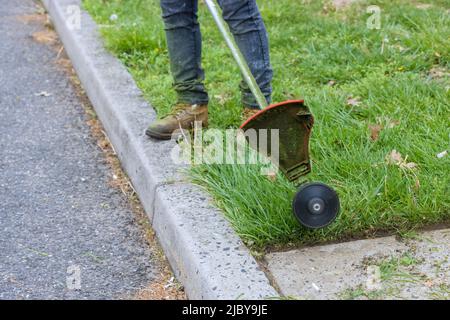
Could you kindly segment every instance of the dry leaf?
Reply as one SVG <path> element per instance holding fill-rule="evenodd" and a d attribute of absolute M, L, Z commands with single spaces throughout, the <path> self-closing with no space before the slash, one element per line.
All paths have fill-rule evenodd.
<path fill-rule="evenodd" d="M 349 97 L 347 100 L 347 105 L 352 106 L 356 106 L 360 105 L 361 101 L 359 99 L 361 98 L 357 97 L 353 98 L 354 97 Z"/>
<path fill-rule="evenodd" d="M 400 153 L 394 149 L 388 154 L 387 159 L 388 164 L 396 164 L 398 165 L 403 162 L 403 159 Z"/>
<path fill-rule="evenodd" d="M 415 181 L 415 186 L 414 186 L 416 191 L 418 191 L 420 188 L 420 181 L 417 177 Z"/>
<path fill-rule="evenodd" d="M 397 44 L 393 46 L 395 47 L 393 48 L 395 48 L 401 52 L 403 52 L 408 49 L 398 44 Z"/>
<path fill-rule="evenodd" d="M 404 159 L 402 156 L 398 151 L 394 149 L 386 156 L 387 163 L 396 165 L 403 169 L 407 169 L 412 170 L 417 168 L 418 166 L 416 163 L 412 162 L 407 162 L 407 155 Z"/>
<path fill-rule="evenodd" d="M 431 79 L 439 79 L 446 78 L 450 76 L 450 72 L 448 68 L 437 66 L 435 66 L 429 70 L 428 74 Z"/>
<path fill-rule="evenodd" d="M 16 16 L 16 18 L 22 22 L 27 24 L 32 23 L 38 22 L 39 23 L 44 24 L 46 21 L 47 20 L 46 15 L 42 14 L 32 14 L 28 15 Z"/>
<path fill-rule="evenodd" d="M 433 280 L 430 279 L 426 281 L 425 280 L 424 285 L 429 288 L 430 288 L 434 286 L 434 284 Z"/>
<path fill-rule="evenodd" d="M 267 177 L 271 182 L 275 182 L 277 180 L 277 176 L 276 172 L 272 171 L 271 171 L 267 173 Z"/>
<path fill-rule="evenodd" d="M 290 92 L 284 91 L 283 90 L 284 97 L 285 95 L 286 100 L 296 100 L 297 97 L 299 97 L 294 94 Z"/>
<path fill-rule="evenodd" d="M 376 117 L 376 118 L 377 123 L 386 123 L 385 126 L 386 129 L 391 129 L 400 124 L 400 121 L 398 120 L 393 120 L 389 118 L 384 116 L 379 116 L 381 117 Z"/>
<path fill-rule="evenodd" d="M 218 101 L 219 104 L 223 106 L 228 100 L 228 96 L 225 94 L 221 94 L 219 95 L 215 95 L 215 97 Z"/>
<path fill-rule="evenodd" d="M 383 128 L 381 125 L 377 124 L 371 125 L 373 124 L 369 124 L 369 126 L 368 126 L 371 133 L 371 138 L 373 141 L 377 141 L 379 137 L 379 134 Z"/>
<path fill-rule="evenodd" d="M 325 14 L 327 14 L 331 12 L 335 12 L 336 10 L 336 8 L 334 4 L 332 3 L 325 2 L 322 8 L 322 12 Z"/>
<path fill-rule="evenodd" d="M 50 30 L 46 30 L 42 31 L 39 31 L 32 34 L 32 38 L 37 42 L 47 44 L 52 44 L 56 43 L 57 39 L 56 33 L 54 31 Z"/>
<path fill-rule="evenodd" d="M 349 6 L 353 3 L 359 0 L 333 0 L 332 2 L 335 8 L 337 9 L 341 9 Z"/>
<path fill-rule="evenodd" d="M 396 120 L 390 120 L 387 126 L 390 130 L 391 129 L 400 124 L 400 121 Z"/>
<path fill-rule="evenodd" d="M 411 170 L 416 168 L 417 166 L 417 164 L 413 162 L 407 162 L 409 163 L 404 162 L 400 164 L 400 167 L 408 169 L 412 169 Z"/>

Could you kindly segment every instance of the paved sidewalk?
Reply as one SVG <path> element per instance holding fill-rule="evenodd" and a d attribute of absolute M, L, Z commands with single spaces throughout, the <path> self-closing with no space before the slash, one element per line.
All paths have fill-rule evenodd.
<path fill-rule="evenodd" d="M 137 289 L 149 286 L 159 275 L 162 265 L 156 257 L 155 250 L 148 245 L 130 207 L 121 192 L 107 185 L 112 173 L 96 143 L 90 135 L 81 103 L 68 79 L 68 75 L 55 64 L 57 53 L 44 44 L 35 42 L 32 36 L 35 32 L 43 31 L 42 23 L 38 23 L 28 18 L 36 12 L 36 4 L 31 0 L 0 0 L 0 222 L 0 299 L 91 299 L 126 298 L 134 295 Z M 77 274 L 80 270 L 81 290 L 70 290 L 67 286 L 68 276 Z"/>
<path fill-rule="evenodd" d="M 399 241 L 394 237 L 388 237 L 313 247 L 270 254 L 266 257 L 268 266 L 283 294 L 306 299 L 450 299 L 450 229 L 444 229 L 435 231 L 424 232 Z"/>

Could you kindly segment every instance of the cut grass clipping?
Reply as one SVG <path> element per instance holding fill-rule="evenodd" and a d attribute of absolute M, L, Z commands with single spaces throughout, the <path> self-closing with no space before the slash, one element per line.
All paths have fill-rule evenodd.
<path fill-rule="evenodd" d="M 307 180 L 324 182 L 334 187 L 340 195 L 342 210 L 337 222 L 323 230 L 307 231 L 296 222 L 291 212 L 291 201 L 296 189 L 281 176 L 274 183 L 260 174 L 257 166 L 223 165 L 199 165 L 191 169 L 193 180 L 208 190 L 240 236 L 249 244 L 259 247 L 295 245 L 370 236 L 380 232 L 402 231 L 433 224 L 448 223 L 450 219 L 449 173 L 450 157 L 445 154 L 449 147 L 450 86 L 449 75 L 449 1 L 359 1 L 351 6 L 334 10 L 330 1 L 259 0 L 259 5 L 268 29 L 271 42 L 272 61 L 275 72 L 274 87 L 274 102 L 302 96 L 314 113 L 316 120 L 311 142 L 313 172 Z M 160 116 L 165 115 L 175 100 L 158 0 L 85 0 L 84 4 L 100 25 L 107 47 L 121 59 L 133 75 L 145 95 L 157 109 Z M 241 106 L 238 88 L 241 76 L 204 5 L 200 2 L 200 17 L 205 51 L 203 61 L 207 74 L 207 86 L 210 92 L 210 126 L 218 128 L 236 128 L 240 122 Z M 381 29 L 368 29 L 366 23 L 371 14 L 365 11 L 369 5 L 378 5 L 381 10 Z"/>

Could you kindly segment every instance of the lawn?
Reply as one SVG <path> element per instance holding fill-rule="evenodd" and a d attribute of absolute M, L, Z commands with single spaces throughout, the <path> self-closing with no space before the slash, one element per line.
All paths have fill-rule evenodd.
<path fill-rule="evenodd" d="M 274 101 L 303 97 L 316 118 L 311 143 L 313 171 L 307 178 L 311 181 L 321 181 L 334 187 L 340 195 L 342 210 L 337 222 L 322 230 L 312 231 L 302 228 L 291 214 L 291 200 L 296 188 L 281 177 L 274 182 L 260 175 L 258 166 L 226 165 L 203 165 L 192 167 L 192 180 L 208 190 L 231 223 L 247 244 L 257 247 L 282 247 L 371 236 L 381 233 L 406 232 L 413 229 L 450 222 L 450 205 L 449 180 L 450 157 L 442 152 L 449 149 L 450 98 L 449 94 L 450 0 L 416 1 L 401 0 L 364 1 L 337 11 L 326 1 L 258 0 L 259 5 L 270 35 L 272 62 L 275 71 L 274 88 Z M 148 99 L 162 117 L 175 101 L 158 0 L 84 0 L 85 7 L 102 26 L 101 30 L 108 48 L 123 61 Z M 200 8 L 204 52 L 203 61 L 207 78 L 206 83 L 212 99 L 210 106 L 210 126 L 223 129 L 236 127 L 240 124 L 241 110 L 238 87 L 240 79 L 239 72 L 203 3 Z M 370 15 L 366 11 L 367 5 L 378 5 L 381 9 L 381 29 L 368 29 L 365 24 Z"/>

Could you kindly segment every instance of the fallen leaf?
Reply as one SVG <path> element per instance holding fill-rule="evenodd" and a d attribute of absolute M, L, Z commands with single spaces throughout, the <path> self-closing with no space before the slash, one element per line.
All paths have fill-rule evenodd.
<path fill-rule="evenodd" d="M 403 160 L 402 156 L 401 155 L 398 151 L 394 149 L 388 154 L 387 159 L 388 164 L 395 164 L 399 165 Z"/>
<path fill-rule="evenodd" d="M 246 242 L 247 246 L 252 246 L 256 243 L 252 240 L 247 240 Z"/>
<path fill-rule="evenodd" d="M 283 90 L 284 97 L 285 95 L 286 100 L 294 100 L 298 97 L 296 95 L 290 92 L 284 91 Z"/>
<path fill-rule="evenodd" d="M 380 133 L 383 128 L 381 125 L 377 124 L 371 125 L 373 124 L 369 124 L 369 126 L 368 126 L 371 133 L 371 138 L 373 141 L 377 141 Z"/>
<path fill-rule="evenodd" d="M 400 121 L 396 120 L 393 120 L 387 117 L 381 116 L 376 118 L 377 123 L 386 123 L 384 128 L 391 129 L 400 124 Z"/>
<path fill-rule="evenodd" d="M 404 168 L 411 169 L 411 170 L 416 168 L 417 166 L 417 164 L 413 162 L 407 162 L 409 163 L 404 162 L 400 164 L 400 167 Z"/>
<path fill-rule="evenodd" d="M 223 106 L 228 100 L 228 96 L 225 94 L 221 94 L 219 95 L 215 95 L 215 97 L 218 101 L 219 104 Z"/>
<path fill-rule="evenodd" d="M 350 96 L 347 100 L 347 105 L 352 106 L 357 106 L 361 104 L 360 97 L 352 97 Z"/>
<path fill-rule="evenodd" d="M 400 121 L 396 120 L 390 120 L 388 123 L 387 127 L 390 129 L 391 129 L 400 124 Z"/>
<path fill-rule="evenodd" d="M 331 80 L 326 84 L 329 86 L 334 86 L 336 83 L 336 81 L 332 80 Z"/>
<path fill-rule="evenodd" d="M 275 182 L 277 180 L 277 176 L 276 172 L 272 171 L 271 171 L 267 173 L 267 177 L 271 182 Z"/>
<path fill-rule="evenodd" d="M 417 177 L 415 181 L 415 186 L 414 186 L 416 191 L 418 191 L 420 188 L 420 181 Z"/>
<path fill-rule="evenodd" d="M 327 14 L 331 12 L 335 12 L 336 10 L 336 8 L 334 4 L 330 3 L 325 3 L 322 8 L 322 12 L 325 14 Z"/>
<path fill-rule="evenodd" d="M 395 47 L 393 48 L 395 48 L 401 52 L 403 52 L 408 49 L 398 44 L 397 44 L 393 46 Z"/>
<path fill-rule="evenodd" d="M 434 286 L 434 284 L 433 280 L 430 279 L 426 281 L 425 280 L 424 285 L 429 288 L 430 288 Z"/>
<path fill-rule="evenodd" d="M 52 44 L 56 43 L 57 39 L 56 33 L 54 31 L 48 30 L 44 30 L 46 31 L 39 31 L 32 34 L 32 37 L 36 42 L 48 44 Z"/>
<path fill-rule="evenodd" d="M 418 167 L 417 163 L 412 162 L 408 162 L 406 161 L 407 157 L 403 158 L 401 154 L 396 150 L 394 149 L 386 156 L 386 160 L 388 164 L 391 164 L 396 165 L 403 169 L 407 169 L 412 170 Z"/>
<path fill-rule="evenodd" d="M 435 66 L 429 70 L 428 75 L 431 79 L 436 80 L 436 79 L 439 80 L 439 79 L 446 78 L 450 76 L 450 71 L 446 68 L 438 66 Z"/>
<path fill-rule="evenodd" d="M 349 6 L 353 3 L 359 1 L 357 0 L 333 0 L 332 2 L 333 6 L 337 9 L 341 9 Z"/>
<path fill-rule="evenodd" d="M 41 23 L 45 23 L 46 21 L 46 16 L 43 14 L 32 14 L 28 15 L 16 16 L 16 18 L 22 22 L 27 24 L 32 23 L 38 22 Z"/>

